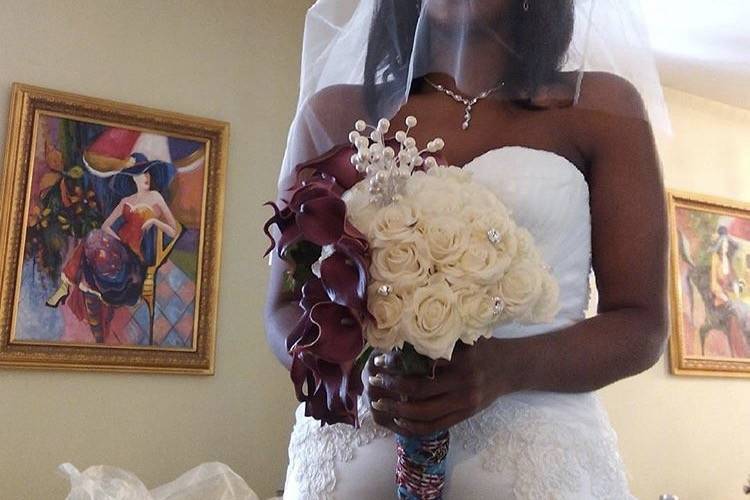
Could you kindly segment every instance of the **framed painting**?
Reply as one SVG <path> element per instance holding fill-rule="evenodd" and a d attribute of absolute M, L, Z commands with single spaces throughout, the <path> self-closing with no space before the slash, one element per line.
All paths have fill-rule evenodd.
<path fill-rule="evenodd" d="M 671 291 L 672 331 L 670 342 L 671 367 L 674 374 L 713 376 L 750 377 L 750 205 L 701 195 L 672 191 L 668 193 L 671 237 L 670 287 Z"/>
<path fill-rule="evenodd" d="M 0 210 L 0 366 L 15 367 L 212 374 L 214 369 L 215 333 L 225 170 L 229 127 L 227 123 L 49 90 L 15 83 L 11 97 Z"/>

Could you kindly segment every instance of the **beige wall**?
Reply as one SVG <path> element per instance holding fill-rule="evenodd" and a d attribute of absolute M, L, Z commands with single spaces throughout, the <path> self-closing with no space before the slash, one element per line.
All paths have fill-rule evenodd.
<path fill-rule="evenodd" d="M 741 490 L 750 472 L 750 379 L 718 379 L 672 376 L 669 371 L 666 355 L 655 367 L 640 376 L 620 382 L 603 390 L 602 395 L 620 439 L 622 453 L 630 474 L 634 495 L 644 500 L 657 499 L 660 493 L 672 492 L 687 500 L 727 500 L 747 498 Z M 667 187 L 750 202 L 750 111 L 734 108 L 672 90 L 666 90 L 675 133 L 673 138 L 659 140 Z"/>
<path fill-rule="evenodd" d="M 275 364 L 264 343 L 261 313 L 267 268 L 259 257 L 266 243 L 257 235 L 265 213 L 258 206 L 273 193 L 287 125 L 294 107 L 303 14 L 308 2 L 299 0 L 65 1 L 54 0 L 14 2 L 2 0 L 0 22 L 0 116 L 6 116 L 10 82 L 18 81 L 230 121 L 232 128 L 227 195 L 216 376 L 205 378 L 167 376 L 14 371 L 0 371 L 0 500 L 51 500 L 65 497 L 65 483 L 53 472 L 57 464 L 68 460 L 80 467 L 108 462 L 134 471 L 150 486 L 167 481 L 200 462 L 218 460 L 229 464 L 264 497 L 272 494 L 282 480 L 293 404 L 286 374 Z M 665 490 L 679 493 L 683 499 L 718 500 L 741 498 L 739 487 L 750 470 L 750 381 L 672 378 L 662 362 L 647 373 L 602 391 L 618 433 L 635 492 L 641 499 L 654 499 Z M 667 181 L 670 186 L 748 200 L 750 195 L 750 115 L 669 91 L 677 134 L 673 144 L 662 144 Z"/>
<path fill-rule="evenodd" d="M 67 490 L 54 468 L 66 460 L 81 467 L 108 462 L 131 470 L 151 485 L 165 482 L 203 461 L 218 460 L 233 466 L 264 498 L 272 495 L 283 479 L 286 441 L 292 420 L 292 394 L 284 372 L 266 349 L 261 314 L 267 268 L 261 258 L 266 243 L 259 235 L 263 217 L 270 215 L 260 202 L 275 195 L 275 178 L 285 142 L 285 133 L 295 105 L 303 15 L 308 3 L 300 0 L 22 0 L 0 0 L 0 137 L 4 137 L 10 83 L 17 81 L 229 121 L 231 130 L 218 333 L 216 376 L 202 377 L 14 371 L 0 370 L 0 500 L 62 500 Z"/>

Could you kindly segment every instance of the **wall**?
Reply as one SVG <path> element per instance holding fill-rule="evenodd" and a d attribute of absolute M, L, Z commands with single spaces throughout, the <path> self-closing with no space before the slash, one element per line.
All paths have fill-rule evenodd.
<path fill-rule="evenodd" d="M 602 395 L 620 439 L 622 453 L 630 474 L 634 495 L 643 500 L 656 500 L 661 493 L 672 492 L 684 500 L 727 500 L 747 498 L 742 492 L 750 471 L 750 379 L 677 377 L 670 374 L 668 354 L 655 367 L 640 376 L 620 382 L 603 390 Z M 750 202 L 750 111 L 727 106 L 667 88 L 666 94 L 675 132 L 673 138 L 659 138 L 666 187 Z"/>
<path fill-rule="evenodd" d="M 18 81 L 230 121 L 232 128 L 228 174 L 216 375 L 209 377 L 0 371 L 0 500 L 47 500 L 64 498 L 66 484 L 53 472 L 58 464 L 69 460 L 81 468 L 107 462 L 133 471 L 150 486 L 166 482 L 198 463 L 215 459 L 229 464 L 266 498 L 282 483 L 293 404 L 286 374 L 274 362 L 265 345 L 261 314 L 267 268 L 259 257 L 266 242 L 257 235 L 265 213 L 258 205 L 272 195 L 287 128 L 295 102 L 303 15 L 308 3 L 297 0 L 181 0 L 128 0 L 26 0 L 22 3 L 3 0 L 0 21 L 0 116 L 6 115 L 10 82 Z M 688 500 L 727 500 L 741 497 L 740 488 L 750 470 L 750 381 L 672 377 L 665 359 L 650 371 L 601 391 L 618 433 L 635 495 L 647 500 L 669 490 Z M 750 201 L 750 114 L 668 90 L 676 134 L 673 142 L 660 142 L 668 186 Z"/>
<path fill-rule="evenodd" d="M 218 335 L 216 375 L 212 377 L 69 373 L 0 370 L 0 500 L 52 500 L 65 498 L 66 484 L 55 472 L 56 465 L 69 460 L 80 468 L 105 462 L 132 470 L 150 486 L 168 481 L 201 462 L 217 460 L 230 464 L 264 498 L 271 496 L 283 481 L 286 443 L 292 420 L 292 395 L 283 370 L 274 361 L 266 348 L 261 316 L 267 267 L 261 257 L 266 242 L 259 235 L 263 217 L 269 215 L 260 202 L 275 195 L 275 178 L 285 142 L 285 134 L 295 106 L 303 16 L 308 3 L 297 0 L 25 0 L 18 2 L 1 0 L 0 12 L 0 137 L 4 138 L 10 83 L 16 81 L 223 120 L 231 123 Z"/>

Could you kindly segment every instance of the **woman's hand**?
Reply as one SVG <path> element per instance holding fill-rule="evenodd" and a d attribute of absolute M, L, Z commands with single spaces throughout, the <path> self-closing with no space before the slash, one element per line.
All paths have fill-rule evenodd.
<path fill-rule="evenodd" d="M 158 228 L 170 237 L 174 237 L 176 234 L 176 230 L 163 222 L 155 218 L 152 218 L 145 221 L 141 228 L 144 232 L 154 226 Z"/>
<path fill-rule="evenodd" d="M 436 365 L 434 377 L 403 375 L 401 368 L 401 362 L 397 353 L 379 354 L 371 357 L 368 366 L 369 375 L 368 394 L 375 423 L 407 436 L 427 435 L 450 427 L 472 416 L 490 405 L 500 396 L 523 389 L 521 378 L 511 347 L 514 342 L 483 338 L 471 347 L 460 342 L 456 345 L 451 362 L 439 360 Z"/>
<path fill-rule="evenodd" d="M 111 226 L 107 226 L 103 227 L 103 229 L 106 234 L 110 236 L 116 240 L 121 241 L 120 237 L 119 236 L 116 231 L 113 230 Z"/>
<path fill-rule="evenodd" d="M 154 218 L 150 218 L 143 223 L 141 229 L 144 232 L 148 230 L 152 227 L 155 226 L 158 221 L 158 220 Z"/>

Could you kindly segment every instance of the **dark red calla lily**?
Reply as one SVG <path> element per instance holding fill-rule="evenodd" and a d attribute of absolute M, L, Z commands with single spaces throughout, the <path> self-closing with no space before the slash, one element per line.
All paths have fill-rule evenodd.
<path fill-rule="evenodd" d="M 362 308 L 365 295 L 366 281 L 362 279 L 361 270 L 355 261 L 342 252 L 335 252 L 322 262 L 320 268 L 321 281 L 330 300 L 337 304 L 358 310 Z"/>
<path fill-rule="evenodd" d="M 360 367 L 356 362 L 364 346 L 362 322 L 368 315 L 366 307 L 366 290 L 370 258 L 367 240 L 348 220 L 342 194 L 363 178 L 350 163 L 353 146 L 336 147 L 321 157 L 296 167 L 294 184 L 286 193 L 282 209 L 275 203 L 268 203 L 275 211 L 263 228 L 272 243 L 267 253 L 275 248 L 279 256 L 295 267 L 293 247 L 305 242 L 319 249 L 331 244 L 335 252 L 321 263 L 321 279 L 310 274 L 304 283 L 298 283 L 302 292 L 300 303 L 303 314 L 287 338 L 287 348 L 292 356 L 291 376 L 297 399 L 305 404 L 305 414 L 326 424 L 343 423 L 357 426 L 357 401 L 363 390 Z M 278 231 L 277 239 L 271 234 L 273 226 Z"/>
<path fill-rule="evenodd" d="M 358 272 L 359 280 L 357 284 L 357 295 L 363 298 L 366 296 L 367 281 L 369 277 L 368 272 L 370 264 L 369 246 L 365 240 L 349 238 L 342 238 L 336 245 L 336 251 L 342 253 L 351 261 L 351 265 L 355 266 Z"/>
<path fill-rule="evenodd" d="M 334 244 L 342 237 L 346 220 L 346 205 L 340 197 L 328 196 L 310 200 L 302 204 L 297 219 L 297 223 L 305 239 L 319 246 Z"/>
<path fill-rule="evenodd" d="M 312 171 L 316 174 L 321 174 L 329 177 L 333 177 L 338 185 L 345 190 L 349 189 L 362 179 L 362 175 L 354 169 L 350 161 L 352 155 L 357 152 L 353 145 L 336 146 L 327 153 L 318 158 L 298 166 L 296 170 L 298 178 Z"/>
<path fill-rule="evenodd" d="M 300 305 L 307 314 L 311 311 L 315 304 L 328 301 L 328 296 L 321 280 L 314 277 L 306 282 L 302 288 L 302 298 L 300 301 Z"/>
<path fill-rule="evenodd" d="M 310 320 L 318 328 L 318 335 L 308 344 L 298 344 L 292 350 L 293 354 L 296 350 L 305 350 L 320 359 L 331 363 L 342 364 L 349 362 L 357 358 L 364 346 L 364 339 L 362 333 L 362 327 L 358 319 L 352 315 L 349 308 L 330 302 L 323 302 L 315 305 L 310 313 Z"/>
<path fill-rule="evenodd" d="M 289 203 L 289 209 L 295 213 L 299 213 L 302 205 L 312 200 L 329 197 L 340 198 L 340 195 L 331 189 L 330 180 L 316 178 L 307 183 L 294 193 Z"/>

